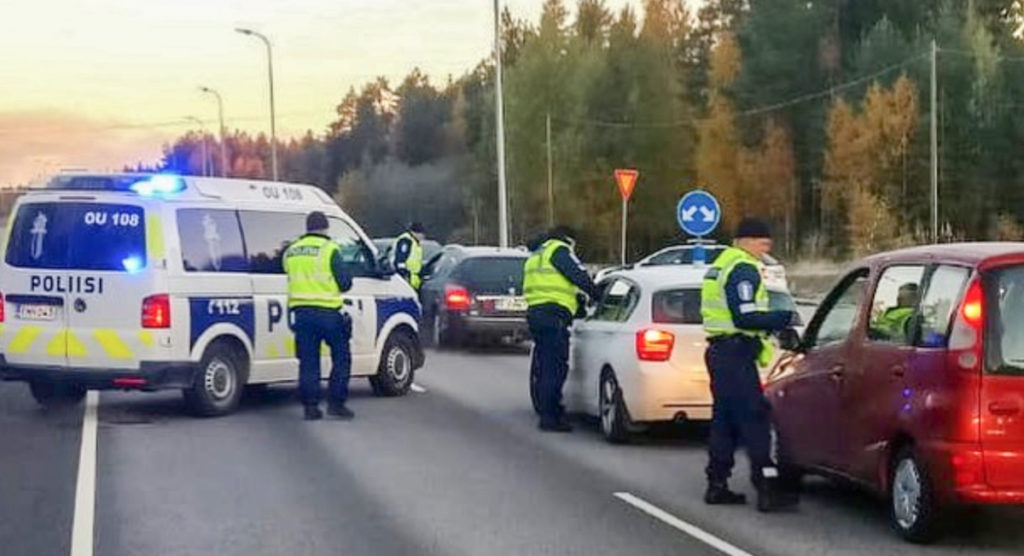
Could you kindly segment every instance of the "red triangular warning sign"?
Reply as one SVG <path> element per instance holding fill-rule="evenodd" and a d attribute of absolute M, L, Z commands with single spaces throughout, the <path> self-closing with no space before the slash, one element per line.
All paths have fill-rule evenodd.
<path fill-rule="evenodd" d="M 639 171 L 634 169 L 616 169 L 614 173 L 618 187 L 624 201 L 628 201 L 633 193 L 639 177 Z"/>

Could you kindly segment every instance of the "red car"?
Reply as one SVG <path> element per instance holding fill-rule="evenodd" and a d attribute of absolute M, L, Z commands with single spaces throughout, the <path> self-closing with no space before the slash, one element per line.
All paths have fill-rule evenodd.
<path fill-rule="evenodd" d="M 891 524 L 907 541 L 928 542 L 937 538 L 944 509 L 963 504 L 1024 504 L 1024 243 L 982 243 L 927 246 L 875 255 L 854 265 L 827 296 L 801 338 L 783 338 L 783 346 L 795 353 L 781 359 L 764 388 L 773 410 L 776 452 L 784 480 L 797 482 L 804 472 L 853 481 L 889 498 Z"/>

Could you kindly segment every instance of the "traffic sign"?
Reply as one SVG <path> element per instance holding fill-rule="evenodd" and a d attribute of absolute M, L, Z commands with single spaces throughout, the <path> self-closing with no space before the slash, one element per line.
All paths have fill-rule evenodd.
<path fill-rule="evenodd" d="M 624 201 L 628 201 L 633 193 L 639 177 L 639 171 L 634 169 L 616 169 L 614 172 L 615 178 L 621 195 Z"/>
<path fill-rule="evenodd" d="M 693 236 L 702 237 L 712 233 L 721 221 L 721 208 L 716 198 L 708 192 L 699 189 L 687 193 L 680 201 L 677 206 L 677 220 L 683 231 Z"/>

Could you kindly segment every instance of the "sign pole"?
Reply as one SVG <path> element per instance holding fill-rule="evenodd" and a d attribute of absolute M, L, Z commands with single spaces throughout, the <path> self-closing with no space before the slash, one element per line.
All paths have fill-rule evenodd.
<path fill-rule="evenodd" d="M 623 197 L 622 204 L 622 222 L 621 245 L 621 263 L 624 267 L 626 264 L 627 229 L 628 219 L 628 200 Z"/>

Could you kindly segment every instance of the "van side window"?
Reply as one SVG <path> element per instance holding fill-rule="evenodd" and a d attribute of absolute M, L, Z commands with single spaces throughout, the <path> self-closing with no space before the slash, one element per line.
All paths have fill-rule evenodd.
<path fill-rule="evenodd" d="M 372 277 L 376 275 L 376 265 L 371 248 L 363 240 L 353 227 L 341 218 L 331 217 L 329 221 L 329 235 L 339 246 L 343 264 L 352 275 L 358 277 Z"/>
<path fill-rule="evenodd" d="M 195 209 L 180 209 L 176 215 L 184 269 L 188 272 L 248 272 L 248 264 L 237 214 L 234 210 Z"/>
<path fill-rule="evenodd" d="M 885 269 L 878 280 L 870 310 L 870 316 L 867 335 L 869 340 L 902 345 L 910 345 L 913 337 L 913 318 L 921 298 L 921 287 L 925 269 L 923 265 L 892 266 Z"/>
<path fill-rule="evenodd" d="M 284 274 L 282 255 L 286 248 L 305 233 L 305 214 L 259 211 L 240 211 L 239 215 L 244 236 L 245 246 L 248 254 L 250 272 L 256 274 Z"/>
<path fill-rule="evenodd" d="M 916 345 L 920 347 L 936 348 L 946 346 L 951 324 L 951 319 L 969 277 L 968 268 L 943 265 L 936 268 L 929 279 L 920 307 L 920 332 Z"/>
<path fill-rule="evenodd" d="M 851 274 L 830 294 L 825 303 L 826 312 L 817 314 L 811 324 L 807 336 L 808 345 L 818 347 L 833 343 L 843 342 L 850 336 L 857 321 L 859 311 L 866 289 L 868 272 L 865 268 Z"/>

